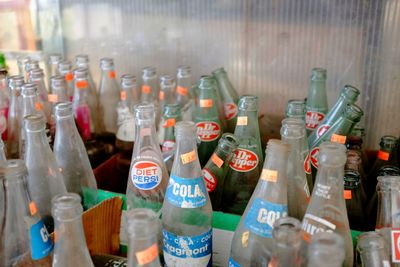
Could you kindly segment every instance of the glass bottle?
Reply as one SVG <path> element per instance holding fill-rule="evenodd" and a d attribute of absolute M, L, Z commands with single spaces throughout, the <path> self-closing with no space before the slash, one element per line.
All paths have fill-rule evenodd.
<path fill-rule="evenodd" d="M 10 101 L 9 102 L 10 94 L 7 83 L 7 73 L 8 73 L 6 69 L 0 69 L 0 127 L 1 139 L 6 140 L 7 140 L 7 135 L 8 117 Z"/>
<path fill-rule="evenodd" d="M 64 193 L 53 198 L 52 203 L 52 214 L 54 218 L 56 240 L 54 248 L 53 262 L 52 267 L 94 267 L 86 243 L 82 220 L 82 214 L 83 210 L 80 196 L 74 193 Z"/>
<path fill-rule="evenodd" d="M 157 215 L 153 210 L 141 208 L 138 208 L 127 211 L 127 218 L 129 239 L 128 248 L 128 265 L 126 266 L 133 267 L 145 266 L 148 267 L 162 267 L 159 258 L 158 237 L 160 224 Z"/>
<path fill-rule="evenodd" d="M 142 73 L 142 81 L 143 83 L 141 89 L 141 102 L 148 103 L 153 103 L 157 98 L 159 94 L 158 84 L 158 80 L 156 71 L 156 67 L 147 67 L 143 68 Z"/>
<path fill-rule="evenodd" d="M 345 85 L 341 91 L 338 99 L 334 105 L 329 111 L 326 115 L 324 119 L 320 122 L 317 128 L 315 128 L 313 132 L 309 135 L 308 140 L 310 147 L 312 147 L 312 144 L 316 142 L 316 140 L 320 138 L 325 132 L 335 124 L 338 119 L 343 113 L 347 106 L 353 104 L 357 101 L 358 95 L 361 93 L 358 89 L 350 85 Z"/>
<path fill-rule="evenodd" d="M 357 258 L 356 267 L 391 267 L 390 260 L 387 245 L 383 237 L 379 233 L 375 232 L 366 232 L 359 235 L 357 241 Z"/>
<path fill-rule="evenodd" d="M 263 159 L 258 121 L 258 97 L 250 95 L 245 95 L 240 98 L 238 106 L 239 110 L 235 131 L 235 135 L 239 141 L 238 150 L 237 148 L 230 164 L 230 168 L 226 177 L 222 197 L 224 201 L 222 205 L 222 210 L 229 213 L 242 214 L 255 188 L 262 169 Z"/>
<path fill-rule="evenodd" d="M 160 78 L 159 104 L 158 114 L 157 112 L 156 116 L 159 118 L 155 121 L 159 121 L 158 130 L 158 139 L 161 145 L 162 143 L 163 145 L 164 132 L 164 128 L 163 126 L 164 122 L 162 119 L 165 105 L 169 104 L 173 104 L 175 101 L 175 90 L 176 84 L 174 79 L 169 75 L 162 75 Z"/>
<path fill-rule="evenodd" d="M 238 110 L 237 104 L 239 100 L 239 96 L 237 92 L 231 83 L 225 70 L 222 67 L 217 69 L 212 72 L 213 76 L 216 80 L 220 90 L 219 92 L 222 99 L 222 103 L 224 108 L 225 119 L 227 120 L 227 131 L 233 133 L 235 129 Z"/>
<path fill-rule="evenodd" d="M 320 68 L 313 68 L 311 73 L 309 89 L 306 104 L 306 117 L 305 117 L 307 133 L 309 135 L 312 131 L 316 129 L 323 119 L 328 111 L 328 104 L 326 90 L 326 83 L 327 73 L 326 69 Z"/>
<path fill-rule="evenodd" d="M 53 54 L 49 54 L 48 59 L 47 65 L 48 69 L 48 77 L 51 77 L 55 75 L 59 75 L 60 74 L 58 71 L 58 64 L 62 61 L 62 57 L 61 54 L 57 53 L 51 53 Z"/>
<path fill-rule="evenodd" d="M 74 118 L 72 108 L 72 104 L 69 102 L 64 102 L 59 104 L 55 107 L 56 125 L 57 125 L 54 146 L 54 153 L 57 165 L 64 179 L 64 183 L 68 192 L 73 192 L 79 194 L 82 198 L 85 192 L 91 196 L 85 202 L 85 208 L 89 208 L 97 203 L 97 183 L 87 154 L 86 149 L 77 129 Z"/>
<path fill-rule="evenodd" d="M 97 90 L 96 92 L 97 87 L 95 83 L 94 82 L 93 77 L 91 73 L 90 68 L 89 56 L 86 54 L 80 54 L 75 56 L 75 66 L 78 68 L 83 68 L 87 69 L 87 73 L 90 91 L 90 93 L 89 93 L 91 98 L 94 97 L 97 101 Z M 96 105 L 97 107 L 97 102 Z"/>
<path fill-rule="evenodd" d="M 182 120 L 181 113 L 181 109 L 179 104 L 167 104 L 164 108 L 163 123 L 162 127 L 164 128 L 164 134 L 162 146 L 162 151 L 163 159 L 166 165 L 167 169 L 169 173 L 171 172 L 174 158 L 176 140 L 175 139 L 175 127 L 176 123 Z"/>
<path fill-rule="evenodd" d="M 27 170 L 22 160 L 10 160 L 3 163 L 0 167 L 0 180 L 2 191 L 0 190 L 1 220 L 0 258 L 0 266 L 5 267 L 21 267 L 28 266 L 47 267 L 51 266 L 51 253 L 53 249 L 53 243 L 39 213 L 35 202 L 31 199 L 26 183 Z"/>
<path fill-rule="evenodd" d="M 197 129 L 197 134 L 200 141 L 198 148 L 198 153 L 199 159 L 201 166 L 204 166 L 207 162 L 218 144 L 218 141 L 222 134 L 222 129 L 221 122 L 218 117 L 216 98 L 217 98 L 215 88 L 213 85 L 215 81 L 209 76 L 204 76 L 200 79 L 198 92 L 199 98 L 198 103 L 196 107 L 195 121 Z"/>
<path fill-rule="evenodd" d="M 123 91 L 126 92 L 126 97 L 127 103 L 131 111 L 131 108 L 138 103 L 139 103 L 140 99 L 140 91 L 138 91 L 137 80 L 136 76 L 129 74 L 125 74 L 121 76 L 120 90 L 120 97 L 122 101 L 122 99 L 121 95 Z"/>
<path fill-rule="evenodd" d="M 69 102 L 69 97 L 68 97 L 66 85 L 64 77 L 60 75 L 55 75 L 50 78 L 50 84 L 51 92 L 48 96 L 49 103 L 51 104 L 51 112 L 50 129 L 51 135 L 54 140 L 55 132 L 55 107 L 57 103 L 65 102 Z"/>
<path fill-rule="evenodd" d="M 26 62 L 25 67 L 25 74 L 26 74 L 25 78 L 27 82 L 30 80 L 31 71 L 35 69 L 39 69 L 40 68 L 39 63 L 39 61 L 31 59 L 30 60 Z"/>
<path fill-rule="evenodd" d="M 4 143 L 2 139 L 0 139 L 0 164 L 6 161 L 7 160 L 5 152 L 5 147 Z"/>
<path fill-rule="evenodd" d="M 212 230 L 211 226 L 212 212 L 211 205 L 202 174 L 200 165 L 197 154 L 196 127 L 193 122 L 181 121 L 176 124 L 176 132 L 177 145 L 174 162 L 162 209 L 162 225 L 164 258 L 167 266 L 175 266 L 179 267 L 188 266 L 196 267 L 205 266 L 211 266 L 212 242 Z"/>
<path fill-rule="evenodd" d="M 160 148 L 158 144 L 155 126 L 155 113 L 153 104 L 139 104 L 135 106 L 135 116 L 136 132 L 135 143 L 132 156 L 130 172 L 128 178 L 128 182 L 126 194 L 127 196 L 127 205 L 128 209 L 139 208 L 151 208 L 157 213 L 161 208 L 164 198 L 165 191 L 168 183 L 168 172 L 163 161 Z"/>
<path fill-rule="evenodd" d="M 299 100 L 293 99 L 288 101 L 286 111 L 286 118 L 293 118 L 300 119 L 304 121 L 305 121 L 306 113 L 306 104 L 304 100 Z"/>
<path fill-rule="evenodd" d="M 192 98 L 191 99 L 190 89 L 192 85 L 192 77 L 191 70 L 190 66 L 182 65 L 177 68 L 177 77 L 176 98 L 176 102 L 180 105 L 182 112 L 182 119 L 186 121 L 190 121 L 193 119 L 194 107 L 195 104 Z"/>
<path fill-rule="evenodd" d="M 312 237 L 311 244 L 308 250 L 308 267 L 322 267 L 320 266 L 329 267 L 342 267 L 345 259 L 345 254 L 343 238 L 336 233 L 332 232 L 319 232 Z"/>
<path fill-rule="evenodd" d="M 305 124 L 301 119 L 287 118 L 282 121 L 281 134 L 281 139 L 286 143 L 290 144 L 291 149 L 287 166 L 288 186 L 288 212 L 289 216 L 302 220 L 307 208 L 310 196 L 310 192 L 308 184 L 308 181 L 312 182 L 311 175 L 311 168 L 308 155 L 308 147 Z"/>
<path fill-rule="evenodd" d="M 51 217 L 51 199 L 56 195 L 66 193 L 66 188 L 63 181 L 63 177 L 58 168 L 56 162 L 54 155 L 48 143 L 45 131 L 45 124 L 43 116 L 35 114 L 37 115 L 30 115 L 24 118 L 24 123 L 26 135 L 26 151 L 24 158 L 28 172 L 28 185 L 31 195 L 43 217 L 44 222 L 48 230 L 51 232 L 53 231 L 53 221 Z"/>
<path fill-rule="evenodd" d="M 46 120 L 50 123 L 51 111 L 51 106 L 48 99 L 48 91 L 45 84 L 44 77 L 44 73 L 42 69 L 38 68 L 30 70 L 30 75 L 29 82 L 32 83 L 36 84 L 37 88 L 37 92 L 40 100 L 43 105 L 43 109 L 46 116 Z"/>
<path fill-rule="evenodd" d="M 365 141 L 365 130 L 364 126 L 360 125 L 359 121 L 353 128 L 347 140 L 347 145 L 348 149 L 353 149 L 353 148 L 361 152 L 361 155 L 363 167 L 365 174 L 369 172 L 370 165 L 368 157 L 365 150 L 362 146 L 363 142 L 364 139 Z M 365 185 L 365 181 L 363 181 L 364 187 Z"/>
<path fill-rule="evenodd" d="M 349 267 L 353 266 L 353 248 L 343 191 L 344 191 L 343 181 L 344 173 L 344 167 L 346 160 L 346 147 L 342 144 L 331 142 L 324 142 L 320 145 L 319 160 L 319 167 L 310 203 L 305 214 L 302 227 L 304 232 L 304 238 L 306 242 L 310 242 L 310 237 L 319 232 L 337 232 L 344 240 L 346 254 L 344 266 Z"/>
<path fill-rule="evenodd" d="M 67 87 L 67 91 L 68 97 L 71 102 L 73 101 L 74 87 L 74 77 L 72 69 L 72 64 L 68 61 L 60 61 L 58 65 L 58 73 L 64 77 Z"/>
<path fill-rule="evenodd" d="M 126 267 L 128 266 L 128 262 L 127 258 L 122 257 L 113 255 L 103 254 L 93 254 L 95 255 L 91 255 L 91 258 L 93 263 L 95 267 Z"/>
<path fill-rule="evenodd" d="M 27 80 L 27 73 L 25 69 L 26 64 L 31 60 L 29 56 L 20 56 L 17 58 L 18 74 L 23 77 L 24 77 L 24 81 Z"/>

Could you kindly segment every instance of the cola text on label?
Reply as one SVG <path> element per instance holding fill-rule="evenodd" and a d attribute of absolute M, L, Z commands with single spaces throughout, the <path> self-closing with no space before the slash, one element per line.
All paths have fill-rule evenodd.
<path fill-rule="evenodd" d="M 166 192 L 166 198 L 168 202 L 175 206 L 183 208 L 196 208 L 201 207 L 205 205 L 207 201 L 207 190 L 202 176 L 194 178 L 185 178 L 171 175 L 168 186 Z"/>
<path fill-rule="evenodd" d="M 251 151 L 246 149 L 238 148 L 234 153 L 233 159 L 230 163 L 230 167 L 235 170 L 241 172 L 247 172 L 252 170 L 256 168 L 258 163 L 258 155 Z"/>

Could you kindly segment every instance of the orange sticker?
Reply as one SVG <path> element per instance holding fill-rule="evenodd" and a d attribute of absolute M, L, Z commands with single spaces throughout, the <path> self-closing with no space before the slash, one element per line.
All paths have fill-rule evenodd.
<path fill-rule="evenodd" d="M 159 98 L 160 100 L 164 100 L 165 95 L 164 91 L 160 91 L 159 94 Z"/>
<path fill-rule="evenodd" d="M 110 79 L 114 79 L 116 76 L 116 75 L 115 71 L 110 71 L 109 70 L 108 75 Z"/>
<path fill-rule="evenodd" d="M 382 160 L 386 161 L 390 160 L 389 159 L 390 154 L 387 152 L 380 150 L 379 149 L 377 157 Z"/>
<path fill-rule="evenodd" d="M 163 125 L 164 128 L 167 128 L 175 126 L 176 122 L 176 119 L 174 118 L 170 118 L 166 120 Z"/>
<path fill-rule="evenodd" d="M 87 88 L 88 86 L 88 82 L 86 80 L 82 80 L 80 81 L 76 81 L 76 87 L 80 89 Z"/>
<path fill-rule="evenodd" d="M 37 211 L 37 207 L 35 203 L 35 201 L 34 203 L 33 201 L 29 203 L 30 214 L 32 215 L 32 216 L 36 214 L 38 210 Z"/>
<path fill-rule="evenodd" d="M 48 101 L 52 103 L 57 103 L 58 101 L 58 96 L 55 94 L 49 94 L 48 97 Z"/>
<path fill-rule="evenodd" d="M 344 190 L 344 199 L 348 200 L 346 199 L 352 199 L 352 191 L 350 190 Z"/>
<path fill-rule="evenodd" d="M 306 232 L 303 233 L 303 238 L 305 242 L 310 243 L 311 239 L 311 235 Z"/>
<path fill-rule="evenodd" d="M 219 167 L 217 168 L 221 168 L 221 166 L 222 166 L 224 162 L 217 154 L 213 153 L 212 157 L 211 158 L 212 162 L 217 166 Z"/>
<path fill-rule="evenodd" d="M 35 104 L 35 108 L 38 112 L 39 111 L 43 109 L 43 105 L 39 102 L 36 102 Z"/>
<path fill-rule="evenodd" d="M 157 256 L 158 258 L 158 247 L 156 243 L 154 244 L 148 248 L 142 251 L 140 251 L 136 253 L 136 257 L 138 264 L 142 266 L 151 263 Z"/>
<path fill-rule="evenodd" d="M 248 122 L 248 117 L 246 116 L 241 116 L 237 117 L 237 125 L 242 126 L 246 126 Z"/>
<path fill-rule="evenodd" d="M 186 87 L 178 86 L 177 85 L 176 92 L 180 95 L 184 96 L 188 95 L 188 89 Z"/>
<path fill-rule="evenodd" d="M 148 85 L 143 85 L 142 88 L 142 93 L 147 94 L 151 93 L 151 87 Z"/>
<path fill-rule="evenodd" d="M 272 182 L 276 182 L 278 177 L 278 171 L 274 170 L 267 169 L 263 169 L 260 178 L 266 181 Z"/>
<path fill-rule="evenodd" d="M 213 106 L 213 100 L 211 99 L 200 99 L 200 107 L 209 108 Z"/>
<path fill-rule="evenodd" d="M 331 142 L 337 142 L 335 143 L 345 144 L 346 140 L 346 136 L 341 135 L 337 134 L 333 134 L 331 137 Z"/>
<path fill-rule="evenodd" d="M 125 91 L 121 91 L 120 94 L 120 99 L 124 101 L 125 100 L 127 99 L 127 92 Z"/>
<path fill-rule="evenodd" d="M 65 80 L 69 82 L 70 81 L 72 81 L 74 77 L 72 72 L 68 73 L 65 75 Z"/>
<path fill-rule="evenodd" d="M 186 164 L 192 162 L 196 159 L 196 154 L 195 150 L 193 150 L 189 152 L 181 155 L 181 160 L 183 164 Z"/>

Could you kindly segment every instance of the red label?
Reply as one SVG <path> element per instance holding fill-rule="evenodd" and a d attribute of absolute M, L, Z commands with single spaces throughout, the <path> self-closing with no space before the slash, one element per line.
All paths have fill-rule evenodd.
<path fill-rule="evenodd" d="M 317 135 L 318 139 L 320 137 L 331 128 L 330 127 L 329 125 L 323 125 L 317 129 Z"/>
<path fill-rule="evenodd" d="M 319 147 L 315 147 L 317 148 L 312 149 L 310 154 L 311 164 L 316 168 L 318 168 L 318 159 L 319 151 Z"/>
<path fill-rule="evenodd" d="M 392 245 L 391 243 L 392 249 L 392 262 L 396 262 L 396 263 L 400 262 L 400 230 L 392 230 L 391 233 L 391 237 Z"/>
<path fill-rule="evenodd" d="M 0 133 L 2 134 L 1 138 L 3 139 L 1 140 L 7 140 L 7 125 L 9 108 L 5 107 L 0 109 Z"/>
<path fill-rule="evenodd" d="M 311 159 L 310 154 L 307 154 L 307 156 L 304 161 L 303 168 L 304 166 L 304 170 L 307 174 L 311 174 L 312 170 L 311 169 Z"/>
<path fill-rule="evenodd" d="M 207 169 L 204 168 L 202 171 L 204 179 L 206 186 L 208 192 L 211 192 L 215 190 L 217 184 L 217 180 L 213 174 Z"/>
<path fill-rule="evenodd" d="M 238 111 L 237 106 L 236 104 L 232 102 L 233 103 L 225 103 L 224 106 L 225 118 L 228 120 L 230 120 L 237 116 Z"/>
<path fill-rule="evenodd" d="M 162 152 L 167 152 L 173 150 L 175 145 L 175 141 L 169 140 L 165 140 L 162 145 Z"/>
<path fill-rule="evenodd" d="M 206 122 L 200 122 L 196 124 L 197 129 L 197 133 L 201 140 L 201 141 L 205 142 L 209 142 L 217 139 L 220 135 L 220 127 L 217 123 L 210 121 Z"/>
<path fill-rule="evenodd" d="M 306 119 L 305 117 L 306 123 L 306 128 L 309 130 L 313 130 L 318 127 L 318 126 L 325 116 L 324 114 L 316 111 L 308 111 L 306 114 Z"/>
<path fill-rule="evenodd" d="M 256 168 L 258 164 L 258 157 L 255 153 L 251 151 L 246 149 L 239 148 L 234 152 L 234 156 L 230 164 L 230 167 L 235 170 L 241 172 L 248 172 Z"/>
<path fill-rule="evenodd" d="M 91 138 L 90 119 L 90 110 L 88 106 L 89 105 L 81 105 L 76 108 L 75 113 L 78 128 L 83 140 L 87 140 Z"/>

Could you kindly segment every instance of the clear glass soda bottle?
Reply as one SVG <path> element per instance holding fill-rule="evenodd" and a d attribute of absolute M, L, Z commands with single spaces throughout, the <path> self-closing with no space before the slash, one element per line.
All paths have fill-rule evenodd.
<path fill-rule="evenodd" d="M 149 208 L 157 212 L 161 209 L 164 198 L 165 191 L 168 183 L 168 172 L 162 158 L 160 147 L 157 138 L 155 126 L 155 113 L 153 104 L 139 104 L 135 106 L 136 133 L 135 142 L 132 156 L 130 172 L 128 178 L 128 182 L 126 194 L 127 196 L 127 205 L 128 209 L 139 208 Z"/>
<path fill-rule="evenodd" d="M 307 208 L 310 196 L 310 192 L 308 184 L 308 181 L 312 182 L 311 172 L 311 168 L 308 155 L 309 155 L 305 124 L 301 119 L 287 118 L 282 121 L 281 134 L 281 139 L 286 143 L 290 144 L 291 149 L 289 157 L 287 172 L 288 180 L 288 212 L 289 216 L 302 220 Z"/>
<path fill-rule="evenodd" d="M 157 128 L 158 130 L 158 139 L 161 145 L 162 143 L 163 145 L 164 137 L 164 126 L 163 128 L 164 121 L 162 120 L 164 108 L 167 104 L 174 104 L 175 102 L 175 92 L 176 84 L 174 79 L 169 75 L 162 75 L 160 78 L 159 104 L 159 106 L 156 116 L 159 118 L 155 120 L 160 122 Z"/>
<path fill-rule="evenodd" d="M 68 97 L 71 102 L 73 101 L 74 87 L 74 77 L 72 69 L 72 65 L 70 61 L 60 61 L 58 65 L 58 73 L 64 77 L 67 87 L 67 91 Z"/>
<path fill-rule="evenodd" d="M 30 80 L 31 71 L 35 69 L 39 69 L 40 68 L 38 60 L 30 59 L 30 60 L 26 62 L 25 67 L 25 74 L 26 74 L 25 78 L 27 82 Z"/>
<path fill-rule="evenodd" d="M 86 243 L 82 220 L 82 214 L 83 210 L 80 196 L 74 193 L 64 193 L 53 198 L 52 203 L 52 214 L 54 218 L 55 226 L 55 235 L 56 240 L 54 248 L 53 261 L 52 267 L 94 267 Z"/>
<path fill-rule="evenodd" d="M 293 99 L 288 101 L 286 111 L 286 118 L 293 118 L 300 119 L 304 121 L 305 121 L 306 111 L 306 104 L 304 100 L 299 100 Z"/>
<path fill-rule="evenodd" d="M 93 76 L 91 73 L 90 69 L 90 65 L 89 56 L 86 54 L 80 54 L 75 56 L 75 66 L 78 68 L 83 68 L 87 69 L 87 76 L 89 83 L 90 93 L 89 93 L 91 98 L 94 97 L 97 101 L 97 87 L 95 83 L 94 84 Z M 97 102 L 96 105 L 97 107 Z"/>
<path fill-rule="evenodd" d="M 53 231 L 53 221 L 51 217 L 51 199 L 56 195 L 66 193 L 66 188 L 63 179 L 63 177 L 58 168 L 56 162 L 53 152 L 52 152 L 45 133 L 45 122 L 43 116 L 37 114 L 24 117 L 24 122 L 26 137 L 26 151 L 24 158 L 28 172 L 28 187 L 32 197 L 43 217 L 47 229 L 51 232 Z"/>
<path fill-rule="evenodd" d="M 324 142 L 320 145 L 319 160 L 319 166 L 315 183 L 310 203 L 308 207 L 302 223 L 302 227 L 304 232 L 304 238 L 306 242 L 310 242 L 311 236 L 319 232 L 337 232 L 344 240 L 346 254 L 344 266 L 349 267 L 353 266 L 353 248 L 346 208 L 344 193 L 343 179 L 344 175 L 344 167 L 346 160 L 346 147 L 342 144 L 331 142 Z"/>
<path fill-rule="evenodd" d="M 388 247 L 385 240 L 379 233 L 375 232 L 366 232 L 359 235 L 357 241 L 356 267 L 391 267 L 390 261 L 391 263 L 390 257 L 388 251 Z"/>
<path fill-rule="evenodd" d="M 34 69 L 33 69 L 28 73 L 30 73 L 29 82 L 32 83 L 36 84 L 37 88 L 37 92 L 40 100 L 43 106 L 43 110 L 46 116 L 46 120 L 50 123 L 51 115 L 51 104 L 49 103 L 48 96 L 49 91 L 48 90 L 45 83 L 44 78 L 44 73 L 42 69 L 38 68 Z"/>
<path fill-rule="evenodd" d="M 263 157 L 261 145 L 259 125 L 258 124 L 258 97 L 250 95 L 245 95 L 240 98 L 238 106 L 239 110 L 235 131 L 235 135 L 239 141 L 238 149 L 236 149 L 234 156 L 230 164 L 230 168 L 226 177 L 223 192 L 223 197 L 222 210 L 229 213 L 242 214 L 253 192 L 261 173 L 263 161 Z"/>
<path fill-rule="evenodd" d="M 322 267 L 320 266 L 329 267 L 336 267 L 349 266 L 344 264 L 345 256 L 345 251 L 344 242 L 342 237 L 336 233 L 332 232 L 319 232 L 313 236 L 311 240 L 311 243 L 308 249 L 308 267 Z"/>
<path fill-rule="evenodd" d="M 24 81 L 26 81 L 27 75 L 25 68 L 26 64 L 32 59 L 28 56 L 20 56 L 17 58 L 18 74 L 23 77 L 24 77 Z"/>
<path fill-rule="evenodd" d="M 192 77 L 191 70 L 190 66 L 182 65 L 177 68 L 177 77 L 176 98 L 176 102 L 180 105 L 182 112 L 182 119 L 186 121 L 192 121 L 193 117 L 195 106 L 194 100 L 192 99 L 190 89 L 192 85 Z"/>
<path fill-rule="evenodd" d="M 177 122 L 182 120 L 180 104 L 168 104 L 164 106 L 163 119 L 163 123 L 162 127 L 164 128 L 164 133 L 162 147 L 162 152 L 165 153 L 173 151 L 175 148 L 175 126 Z"/>
<path fill-rule="evenodd" d="M 82 198 L 85 192 L 91 196 L 85 202 L 85 208 L 89 208 L 97 203 L 97 183 L 91 167 L 87 152 L 81 137 L 76 126 L 72 109 L 72 105 L 69 101 L 68 102 L 60 103 L 55 107 L 56 125 L 57 125 L 54 146 L 54 153 L 57 165 L 62 175 L 68 192 L 78 193 Z"/>
<path fill-rule="evenodd" d="M 174 266 L 178 267 L 189 266 L 197 267 L 204 266 L 211 266 L 212 242 L 212 230 L 211 226 L 212 212 L 211 205 L 202 174 L 197 152 L 196 127 L 193 122 L 181 121 L 176 124 L 176 132 L 177 145 L 174 162 L 164 201 L 162 212 L 162 225 L 164 258 L 167 266 Z"/>
<path fill-rule="evenodd" d="M 142 77 L 141 98 L 141 102 L 148 103 L 153 103 L 157 98 L 159 94 L 158 83 L 158 79 L 156 69 L 157 68 L 149 66 L 151 67 L 147 67 L 143 68 L 142 73 Z"/>
<path fill-rule="evenodd" d="M 59 103 L 64 102 L 68 102 L 69 100 L 65 80 L 63 76 L 59 75 L 55 75 L 50 78 L 50 86 L 51 92 L 48 96 L 49 103 L 51 104 L 51 116 L 49 124 L 50 124 L 50 133 L 52 137 L 53 140 L 55 136 L 55 106 Z"/>
<path fill-rule="evenodd" d="M 31 198 L 26 183 L 27 170 L 22 160 L 10 160 L 0 164 L 0 181 L 1 185 L 0 196 L 0 201 L 1 209 L 0 216 L 1 220 L 0 227 L 1 225 L 0 254 L 0 266 L 5 267 L 24 267 L 28 266 L 47 267 L 51 267 L 51 253 L 53 249 L 53 243 L 47 230 L 42 220 L 36 204 Z"/>
<path fill-rule="evenodd" d="M 53 53 L 48 55 L 48 60 L 47 64 L 48 70 L 48 77 L 51 77 L 55 75 L 59 75 L 60 74 L 58 71 L 58 65 L 62 60 L 62 55 L 58 53 Z"/>

